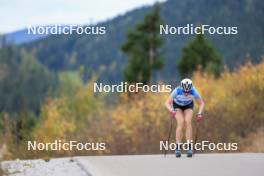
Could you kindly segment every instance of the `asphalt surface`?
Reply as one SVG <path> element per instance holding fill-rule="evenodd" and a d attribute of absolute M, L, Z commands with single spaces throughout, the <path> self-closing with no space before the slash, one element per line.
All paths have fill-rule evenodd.
<path fill-rule="evenodd" d="M 235 175 L 242 176 L 264 176 L 264 153 L 256 154 L 258 153 L 247 153 L 241 154 L 197 154 L 192 158 L 187 158 L 184 154 L 181 158 L 177 158 L 173 155 L 167 155 L 166 159 L 163 155 L 134 155 L 128 156 L 100 156 L 92 157 L 94 156 L 84 157 L 75 157 L 75 160 L 82 169 L 86 171 L 87 175 L 92 176 L 173 176 L 177 175 L 186 176 L 237 176 Z"/>

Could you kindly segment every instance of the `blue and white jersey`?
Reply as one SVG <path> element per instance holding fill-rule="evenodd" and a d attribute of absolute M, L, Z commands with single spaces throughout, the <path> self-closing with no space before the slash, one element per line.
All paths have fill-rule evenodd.
<path fill-rule="evenodd" d="M 170 95 L 174 102 L 179 105 L 181 106 L 185 106 L 190 104 L 192 103 L 194 99 L 201 99 L 201 96 L 200 95 L 194 86 L 192 88 L 186 97 L 184 94 L 184 93 L 183 89 L 179 86 L 177 87 L 172 91 L 171 95 Z"/>

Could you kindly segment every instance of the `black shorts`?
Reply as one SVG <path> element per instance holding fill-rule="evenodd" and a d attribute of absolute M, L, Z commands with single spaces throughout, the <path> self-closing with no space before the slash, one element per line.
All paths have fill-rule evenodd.
<path fill-rule="evenodd" d="M 193 109 L 194 105 L 194 103 L 193 102 L 187 105 L 183 106 L 176 104 L 173 100 L 173 107 L 174 109 L 178 108 L 182 110 L 183 111 L 187 109 Z"/>

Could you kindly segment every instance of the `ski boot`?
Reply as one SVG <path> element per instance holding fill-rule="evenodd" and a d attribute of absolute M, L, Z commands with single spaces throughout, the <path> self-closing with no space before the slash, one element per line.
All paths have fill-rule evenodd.
<path fill-rule="evenodd" d="M 193 155 L 193 149 L 192 151 L 191 149 L 187 151 L 187 157 L 192 157 Z"/>
<path fill-rule="evenodd" d="M 176 148 L 175 152 L 175 156 L 178 158 L 181 157 L 181 150 L 177 150 Z"/>

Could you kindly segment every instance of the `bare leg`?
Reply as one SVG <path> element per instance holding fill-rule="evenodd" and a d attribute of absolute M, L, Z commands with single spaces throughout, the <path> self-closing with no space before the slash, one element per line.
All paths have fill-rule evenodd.
<path fill-rule="evenodd" d="M 186 128 L 186 138 L 187 142 L 191 142 L 192 140 L 192 122 L 193 110 L 191 109 L 186 109 L 184 112 L 184 117 Z"/>
<path fill-rule="evenodd" d="M 175 116 L 177 124 L 176 131 L 176 143 L 180 143 L 182 140 L 183 133 L 182 130 L 183 132 L 184 120 L 183 112 L 182 110 L 177 108 L 176 110 L 176 114 Z"/>

